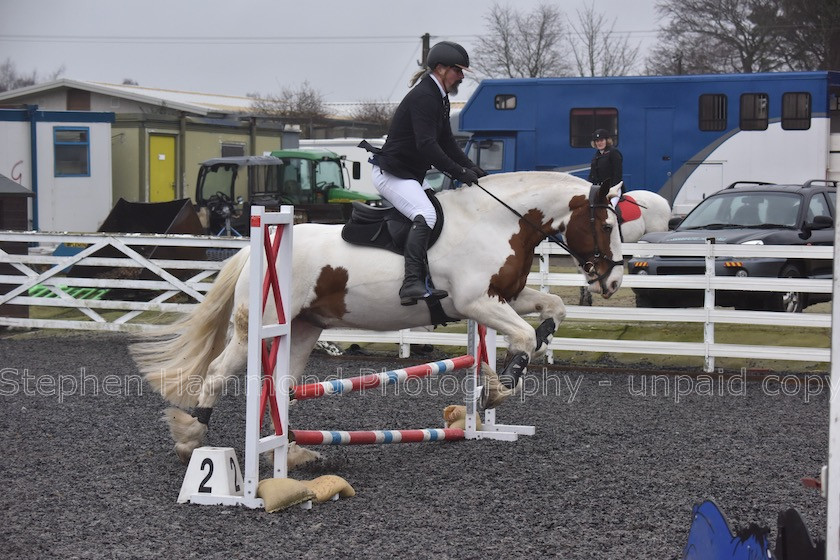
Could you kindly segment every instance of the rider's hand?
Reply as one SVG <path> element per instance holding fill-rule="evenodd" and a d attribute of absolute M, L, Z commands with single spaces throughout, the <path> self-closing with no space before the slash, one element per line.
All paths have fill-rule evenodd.
<path fill-rule="evenodd" d="M 470 169 L 476 174 L 478 178 L 484 177 L 488 175 L 488 173 L 477 165 L 473 165 Z"/>
<path fill-rule="evenodd" d="M 470 185 L 474 184 L 478 182 L 478 175 L 472 169 L 468 169 L 462 168 L 459 172 L 455 174 L 455 178 L 460 181 L 465 185 Z"/>

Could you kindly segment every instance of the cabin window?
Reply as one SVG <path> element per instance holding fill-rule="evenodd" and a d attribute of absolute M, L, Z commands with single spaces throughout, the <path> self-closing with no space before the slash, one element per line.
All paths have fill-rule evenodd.
<path fill-rule="evenodd" d="M 495 109 L 500 110 L 512 110 L 516 108 L 517 103 L 517 99 L 516 95 L 512 94 L 499 94 L 495 96 L 494 102 Z"/>
<path fill-rule="evenodd" d="M 782 115 L 781 120 L 782 128 L 786 130 L 806 130 L 810 128 L 811 118 L 811 95 L 807 92 L 789 92 L 782 95 Z"/>
<path fill-rule="evenodd" d="M 245 147 L 243 144 L 233 143 L 221 143 L 221 157 L 240 157 L 245 155 Z"/>
<path fill-rule="evenodd" d="M 54 176 L 59 177 L 69 177 L 90 176 L 90 130 L 86 127 L 57 127 L 53 128 L 54 136 Z"/>
<path fill-rule="evenodd" d="M 722 131 L 726 129 L 727 121 L 727 97 L 723 94 L 702 94 L 699 98 L 699 129 L 702 131 Z"/>
<path fill-rule="evenodd" d="M 764 93 L 747 93 L 741 95 L 740 102 L 740 128 L 743 130 L 766 130 L 768 126 L 769 102 L 768 95 Z"/>
<path fill-rule="evenodd" d="M 570 112 L 570 146 L 580 148 L 587 148 L 591 147 L 592 135 L 595 130 L 602 128 L 610 132 L 616 145 L 618 144 L 618 110 L 615 108 L 573 108 Z"/>

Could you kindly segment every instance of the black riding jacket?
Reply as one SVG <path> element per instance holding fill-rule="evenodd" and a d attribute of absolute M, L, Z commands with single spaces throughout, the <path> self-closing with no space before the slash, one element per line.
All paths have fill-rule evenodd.
<path fill-rule="evenodd" d="M 426 173 L 432 165 L 439 170 L 452 175 L 464 168 L 470 168 L 474 165 L 458 146 L 453 136 L 450 124 L 447 98 L 441 97 L 441 91 L 431 75 L 425 75 L 403 99 L 397 109 L 391 122 L 385 144 L 375 159 L 375 163 L 390 174 L 406 179 L 414 179 L 422 183 Z"/>
<path fill-rule="evenodd" d="M 606 182 L 611 188 L 617 184 L 622 180 L 623 170 L 623 158 L 621 152 L 615 148 L 611 147 L 602 153 L 597 150 L 591 162 L 590 173 L 588 179 L 592 184 L 603 184 Z M 623 193 L 625 190 L 622 185 Z"/>

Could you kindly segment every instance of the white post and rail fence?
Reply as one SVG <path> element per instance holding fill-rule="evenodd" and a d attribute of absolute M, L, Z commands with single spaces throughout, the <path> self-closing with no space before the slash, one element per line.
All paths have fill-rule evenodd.
<path fill-rule="evenodd" d="M 158 324 L 191 310 L 204 297 L 223 261 L 155 258 L 155 254 L 172 254 L 178 251 L 234 251 L 249 244 L 249 239 L 174 235 L 125 234 L 65 234 L 30 232 L 0 232 L 0 322 L 0 326 L 29 328 L 132 332 L 148 331 Z M 714 371 L 716 358 L 746 358 L 829 363 L 831 348 L 718 343 L 715 339 L 715 325 L 775 325 L 798 333 L 803 329 L 831 329 L 831 313 L 785 313 L 737 310 L 714 307 L 714 292 L 720 290 L 832 293 L 831 279 L 784 278 L 743 278 L 715 276 L 713 266 L 708 266 L 706 275 L 679 275 L 669 276 L 625 275 L 622 290 L 638 287 L 694 289 L 708 293 L 704 308 L 654 308 L 612 307 L 607 300 L 594 307 L 568 305 L 567 321 L 581 321 L 638 324 L 667 327 L 668 322 L 703 324 L 703 337 L 685 342 L 564 337 L 556 336 L 549 347 L 552 352 L 572 351 L 703 357 L 705 371 Z M 706 258 L 707 265 L 714 263 L 715 256 L 742 258 L 766 256 L 817 259 L 833 259 L 833 247 L 725 245 L 705 244 L 687 245 L 625 244 L 625 254 L 693 255 Z M 337 343 L 391 343 L 398 347 L 401 358 L 409 355 L 411 345 L 427 344 L 467 348 L 467 332 L 444 332 L 413 329 L 387 332 L 335 329 L 324 331 L 321 340 Z M 583 276 L 576 272 L 558 273 L 549 270 L 549 257 L 567 255 L 561 248 L 546 242 L 538 247 L 535 261 L 540 266 L 527 278 L 530 286 L 547 291 L 554 287 L 583 287 Z M 10 243 L 31 247 L 26 254 L 10 254 L 1 248 Z M 50 248 L 62 245 L 82 249 L 74 254 L 54 255 Z M 3 313 L 10 306 L 25 313 Z M 503 349 L 507 342 L 500 336 L 496 345 Z"/>

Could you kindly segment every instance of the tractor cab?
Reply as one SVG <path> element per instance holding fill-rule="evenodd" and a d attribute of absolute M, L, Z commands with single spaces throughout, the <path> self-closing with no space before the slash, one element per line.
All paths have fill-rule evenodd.
<path fill-rule="evenodd" d="M 381 205 L 381 199 L 351 190 L 346 186 L 349 182 L 349 174 L 341 157 L 330 151 L 321 149 L 275 150 L 271 155 L 215 158 L 201 164 L 196 187 L 196 201 L 202 221 L 212 235 L 246 235 L 251 205 L 264 206 L 270 210 L 276 210 L 282 205 L 294 205 L 296 222 L 343 223 L 349 218 L 352 201 L 362 201 L 372 205 Z M 359 179 L 359 163 L 353 162 L 353 178 Z"/>

